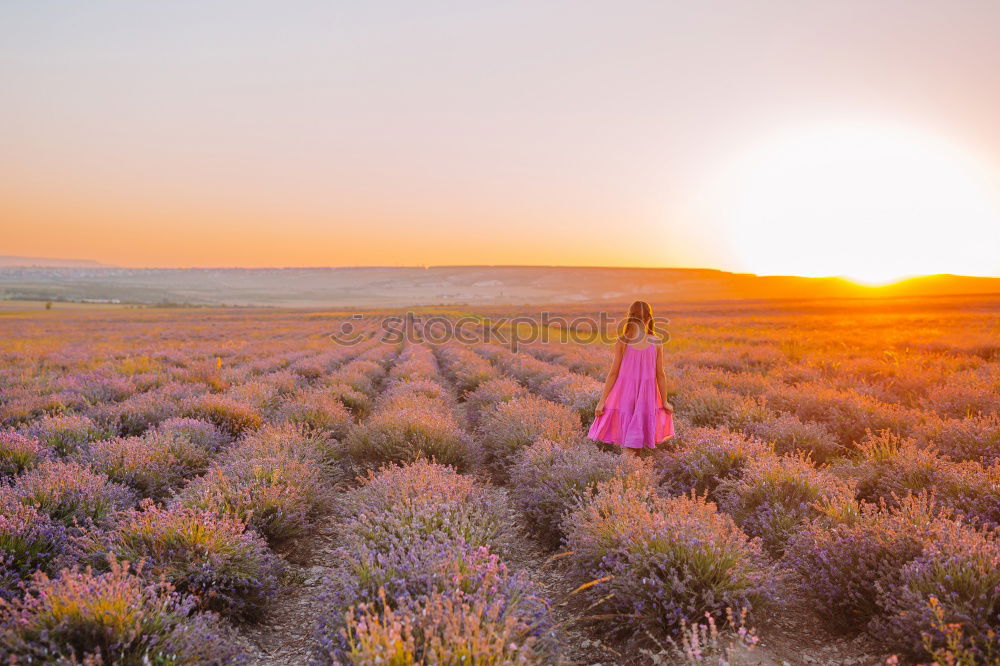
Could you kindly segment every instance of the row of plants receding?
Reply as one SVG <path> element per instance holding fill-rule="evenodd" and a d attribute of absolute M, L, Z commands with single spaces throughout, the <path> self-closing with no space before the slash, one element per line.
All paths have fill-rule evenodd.
<path fill-rule="evenodd" d="M 791 314 L 749 321 L 738 316 L 721 319 L 683 318 L 670 327 L 672 336 L 668 349 L 674 369 L 699 375 L 702 381 L 739 377 L 773 387 L 786 382 L 822 385 L 872 396 L 876 400 L 960 420 L 971 414 L 1000 416 L 1000 395 L 994 390 L 997 376 L 995 333 L 989 318 L 943 317 L 918 321 L 904 317 L 889 326 L 879 315 L 868 320 L 818 317 L 808 319 Z M 608 366 L 608 348 L 601 344 L 556 344 L 537 342 L 520 346 L 525 352 L 543 360 L 556 362 L 601 381 Z"/>
<path fill-rule="evenodd" d="M 846 352 L 839 346 L 819 348 L 806 358 L 786 357 L 778 346 L 770 347 L 766 338 L 731 341 L 702 352 L 694 345 L 667 345 L 670 392 L 690 423 L 696 426 L 725 426 L 760 436 L 785 452 L 807 449 L 818 463 L 854 454 L 854 446 L 867 432 L 886 429 L 910 438 L 954 461 L 976 461 L 988 466 L 1000 462 L 1000 394 L 995 390 L 997 365 L 978 358 L 955 357 L 942 353 L 921 352 L 903 362 L 896 352 L 880 352 L 874 358 L 859 351 Z M 532 383 L 552 370 L 532 361 L 544 360 L 601 381 L 608 367 L 609 350 L 601 345 L 536 344 L 526 347 L 523 360 L 509 361 L 511 353 L 498 346 L 489 353 L 503 357 L 506 371 Z M 531 387 L 546 395 L 540 385 Z"/>
<path fill-rule="evenodd" d="M 514 377 L 530 390 L 547 399 L 570 407 L 576 411 L 584 423 L 588 423 L 594 418 L 594 411 L 602 390 L 602 383 L 591 377 L 535 356 L 523 353 L 516 354 L 503 347 L 485 344 L 474 347 L 474 351 L 494 364 L 504 374 Z"/>
<path fill-rule="evenodd" d="M 997 490 L 986 488 L 984 495 L 964 480 L 953 485 L 941 482 L 933 493 L 926 490 L 925 474 L 961 476 L 961 470 L 950 470 L 914 444 L 889 433 L 873 435 L 860 445 L 864 457 L 838 467 L 816 468 L 806 456 L 779 455 L 764 441 L 722 428 L 695 428 L 686 434 L 678 448 L 654 460 L 663 487 L 670 493 L 694 491 L 705 494 L 751 535 L 759 539 L 794 586 L 794 593 L 807 597 L 830 628 L 849 632 L 866 631 L 887 649 L 901 651 L 916 659 L 959 657 L 985 661 L 997 654 L 1000 598 L 1000 535 L 996 528 Z"/>
<path fill-rule="evenodd" d="M 331 352 L 292 361 L 277 370 L 254 368 L 257 364 L 235 367 L 218 367 L 181 380 L 160 376 L 137 387 L 129 385 L 122 392 L 104 393 L 98 390 L 109 379 L 102 375 L 69 376 L 77 389 L 60 391 L 58 406 L 40 413 L 28 410 L 26 421 L 9 420 L 7 426 L 50 447 L 62 456 L 71 453 L 82 445 L 107 438 L 138 436 L 169 418 L 190 417 L 210 420 L 234 437 L 267 421 L 282 420 L 308 423 L 314 411 L 333 410 L 326 418 L 340 420 L 339 424 L 328 422 L 317 425 L 345 427 L 345 412 L 333 406 L 339 392 L 350 388 L 347 379 L 333 381 L 330 373 L 344 363 L 356 351 L 341 349 L 336 354 Z M 54 400 L 54 394 L 35 396 L 39 399 Z M 7 401 L 8 408 L 17 405 Z"/>
<path fill-rule="evenodd" d="M 829 463 L 831 471 L 848 480 L 857 480 L 857 499 L 876 503 L 881 499 L 924 491 L 933 492 L 939 502 L 969 519 L 1000 525 L 1000 421 L 997 416 L 973 416 L 963 419 L 951 419 L 924 413 L 918 414 L 867 396 L 826 386 L 796 385 L 775 389 L 758 375 L 720 380 L 719 387 L 682 374 L 671 394 L 685 431 L 691 426 L 721 427 L 751 435 L 771 444 L 777 453 L 794 455 L 807 454 L 814 463 Z M 537 375 L 514 371 L 514 375 L 530 386 Z M 507 362 L 510 368 L 536 367 L 531 361 L 520 365 Z"/>
<path fill-rule="evenodd" d="M 528 387 L 541 391 L 554 373 L 550 364 L 535 360 L 516 361 L 489 348 L 477 348 L 478 353 L 493 357 L 498 365 L 518 377 L 524 384 L 502 376 L 486 380 L 467 395 L 466 405 L 477 428 L 477 439 L 493 474 L 507 482 L 516 505 L 544 544 L 565 554 L 559 559 L 578 587 L 583 607 L 603 620 L 598 629 L 617 636 L 650 632 L 655 636 L 677 637 L 707 613 L 723 622 L 728 612 L 739 615 L 774 598 L 770 578 L 773 567 L 760 545 L 742 532 L 732 519 L 702 497 L 663 495 L 655 468 L 648 461 L 607 451 L 583 439 L 580 415 L 572 406 L 533 395 Z M 661 656 L 672 659 L 680 658 L 675 646 Z"/>
<path fill-rule="evenodd" d="M 753 382 L 735 387 L 741 392 L 724 391 L 714 386 L 692 386 L 688 377 L 670 397 L 675 401 L 682 432 L 693 426 L 722 427 L 767 441 L 777 453 L 798 456 L 807 455 L 813 463 L 827 463 L 834 475 L 856 483 L 856 499 L 871 502 L 926 491 L 935 493 L 937 501 L 965 518 L 991 525 L 1000 525 L 1000 435 L 1000 426 L 995 417 L 944 420 L 933 415 L 921 420 L 863 395 L 829 389 L 787 393 L 773 405 L 753 394 L 755 390 L 766 393 L 766 386 Z M 518 363 L 510 359 L 508 351 L 498 348 L 489 352 L 526 385 L 541 393 L 551 370 L 532 357 Z M 839 422 L 851 422 L 848 445 L 841 444 L 833 435 Z M 797 464 L 804 470 L 809 462 Z"/>
<path fill-rule="evenodd" d="M 324 597 L 326 610 L 320 618 L 314 661 L 320 664 L 450 664 L 464 663 L 545 664 L 555 661 L 557 645 L 552 637 L 549 607 L 529 578 L 509 568 L 503 558 L 519 534 L 507 492 L 461 471 L 473 466 L 476 456 L 453 395 L 427 347 L 411 344 L 404 348 L 370 417 L 348 433 L 344 452 L 360 469 L 368 469 L 359 486 L 339 497 L 337 568 L 327 580 Z"/>
<path fill-rule="evenodd" d="M 826 482 L 834 481 L 829 489 L 829 499 L 825 493 L 818 516 L 815 497 L 806 494 L 806 499 L 796 504 L 790 500 L 799 496 L 790 490 L 791 499 L 787 502 L 782 497 L 771 503 L 772 485 L 780 489 L 786 484 L 785 476 L 790 475 L 797 481 L 810 476 L 810 466 L 799 465 L 794 461 L 795 456 L 778 456 L 778 462 L 766 452 L 762 453 L 751 438 L 724 441 L 721 447 L 713 446 L 730 435 L 725 429 L 712 429 L 700 445 L 692 431 L 682 427 L 681 433 L 692 432 L 691 441 L 678 441 L 677 455 L 655 461 L 653 476 L 656 489 L 653 495 L 676 494 L 685 488 L 711 494 L 711 498 L 727 509 L 747 533 L 757 529 L 773 556 L 767 561 L 788 564 L 781 569 L 794 572 L 797 569 L 791 566 L 801 535 L 814 525 L 820 525 L 816 534 L 824 534 L 841 530 L 841 523 L 828 522 L 831 515 L 837 520 L 867 512 L 865 520 L 872 524 L 880 525 L 872 516 L 871 506 L 844 501 L 837 488 L 844 480 L 827 474 L 830 470 L 813 470 L 822 473 L 814 486 L 825 487 Z M 382 430 L 385 442 L 409 442 L 402 447 L 402 454 L 397 452 L 396 444 L 385 448 L 386 453 L 367 459 L 364 452 L 368 447 L 360 446 L 358 460 L 365 466 L 377 466 L 381 459 L 396 459 L 395 456 L 424 456 L 435 447 L 442 451 L 459 451 L 463 453 L 455 456 L 456 465 L 470 465 L 478 461 L 489 464 L 501 478 L 510 477 L 516 483 L 511 471 L 522 452 L 534 448 L 541 433 L 547 433 L 564 448 L 575 453 L 585 451 L 589 455 L 594 451 L 587 445 L 584 447 L 571 445 L 579 439 L 580 423 L 572 419 L 580 415 L 559 407 L 566 407 L 530 396 L 523 386 L 490 373 L 476 363 L 461 361 L 451 364 L 457 378 L 460 372 L 469 378 L 478 373 L 485 378 L 477 383 L 475 378 L 469 379 L 477 389 L 470 394 L 466 402 L 473 420 L 479 423 L 474 447 L 466 441 L 463 448 L 455 443 L 462 440 L 451 437 L 456 431 L 455 427 L 428 429 L 423 427 Z M 932 521 L 949 527 L 947 520 L 960 523 L 959 535 L 966 535 L 968 515 L 989 515 L 989 496 L 976 487 L 953 482 L 957 478 L 960 482 L 966 467 L 949 468 L 936 459 L 920 458 L 919 453 L 924 450 L 912 447 L 906 440 L 881 434 L 872 438 L 870 461 L 856 467 L 855 473 L 862 476 L 873 469 L 877 471 L 867 482 L 848 473 L 848 481 L 854 481 L 855 494 L 865 493 L 867 499 L 882 499 L 888 506 L 886 515 L 895 516 L 902 512 L 902 504 L 885 491 L 887 486 L 904 493 L 924 482 L 928 472 L 936 475 L 932 487 L 939 488 L 938 502 L 951 503 L 953 511 L 961 511 L 966 518 L 963 523 L 936 504 L 926 511 L 911 511 L 919 519 L 932 514 Z M 231 438 L 236 432 L 247 438 L 258 426 L 245 418 L 246 409 L 226 409 L 227 404 L 199 414 L 213 421 L 224 438 Z M 339 381 L 329 389 L 335 391 L 343 403 L 352 405 L 359 414 L 370 408 L 370 395 L 358 390 L 372 384 L 369 377 L 360 371 L 352 380 Z M 868 621 L 859 625 L 891 635 L 888 630 L 883 630 L 880 623 L 891 615 L 889 598 L 870 596 L 865 603 L 877 609 Z M 269 396 L 269 391 L 253 388 L 243 390 L 236 401 L 242 407 L 249 406 L 269 419 L 274 418 L 269 403 L 262 400 L 254 403 L 254 396 Z M 955 608 L 961 608 L 961 597 L 947 605 L 939 601 L 927 601 L 930 614 L 924 618 L 936 624 Z M 755 473 L 751 465 L 741 465 L 739 450 L 744 448 L 751 452 L 747 459 L 764 459 L 769 462 Z M 446 403 L 452 398 L 447 392 L 443 393 L 433 387 L 423 386 L 430 402 L 437 402 L 435 395 Z M 978 641 L 982 650 L 983 640 L 972 634 L 966 622 L 965 632 L 959 641 L 959 647 Z M 989 536 L 984 547 L 965 546 L 968 551 L 987 556 L 995 547 Z M 23 451 L 38 443 L 23 432 L 14 449 Z M 861 585 L 870 590 L 878 579 L 870 572 L 860 576 Z M 453 409 L 437 412 L 449 417 L 453 426 L 459 422 Z M 641 613 L 620 613 L 639 617 L 631 618 L 640 625 L 650 621 Z M 426 414 L 427 404 L 414 404 L 411 414 Z M 899 577 L 896 569 L 889 567 L 887 574 L 889 582 Z M 443 365 L 451 376 L 450 367 L 444 355 L 439 353 Z M 422 420 L 414 416 L 413 423 L 440 422 L 439 419 Z M 553 527 L 562 541 L 568 538 L 561 532 L 562 527 Z M 824 596 L 812 595 L 819 604 L 827 603 Z M 950 499 L 947 493 L 942 494 L 940 488 L 954 488 Z M 755 518 L 757 514 L 777 513 L 777 517 L 764 515 L 764 519 Z M 725 465 L 727 460 L 734 459 L 731 473 Z M 749 479 L 748 489 L 739 490 L 739 485 Z M 636 569 L 623 570 L 616 577 L 627 578 L 625 574 Z M 238 385 L 222 388 L 219 393 L 239 388 Z M 762 485 L 768 493 L 758 493 L 754 488 Z M 857 592 L 849 590 L 844 594 L 853 599 Z M 131 449 L 120 459 L 132 458 Z M 755 494 L 768 495 L 763 503 Z M 419 358 L 409 365 L 417 367 L 421 365 Z M 67 451 L 71 457 L 81 446 Z M 952 533 L 947 530 L 932 533 L 935 535 Z M 887 589 L 888 583 L 879 583 L 880 589 Z M 910 632 L 911 642 L 920 637 Z M 905 561 L 908 567 L 919 559 Z M 961 565 L 974 572 L 968 562 Z M 908 611 L 906 617 L 920 616 Z M 407 374 L 401 369 L 396 372 L 400 376 Z M 398 416 L 405 413 L 402 410 L 394 410 Z M 786 533 L 783 528 L 790 523 L 791 527 Z M 410 378 L 420 380 L 417 372 Z M 23 446 L 24 439 L 30 440 L 28 446 Z M 855 532 L 867 538 L 867 532 Z M 924 556 L 923 546 L 920 546 L 920 556 Z M 991 581 L 978 575 L 975 579 Z M 864 542 L 859 548 L 870 548 Z M 595 485 L 590 493 L 598 492 Z M 939 639 L 955 637 L 942 635 Z M 880 437 L 887 441 L 873 441 Z M 794 491 L 796 483 L 789 484 Z M 781 505 L 777 511 L 772 505 Z M 404 422 L 398 417 L 396 423 Z M 157 446 L 159 452 L 165 447 Z"/>
<path fill-rule="evenodd" d="M 258 619 L 281 587 L 286 564 L 278 552 L 288 541 L 306 533 L 329 502 L 330 483 L 340 474 L 338 438 L 370 399 L 362 390 L 375 388 L 391 350 L 372 347 L 347 364 L 350 354 L 340 354 L 340 368 L 327 358 L 323 372 L 282 393 L 285 378 L 257 372 L 253 381 L 182 401 L 182 417 L 168 417 L 140 434 L 88 441 L 86 437 L 61 447 L 45 439 L 36 424 L 0 435 L 0 450 L 32 454 L 5 458 L 10 474 L 0 491 L 0 565 L 4 598 L 0 612 L 0 649 L 4 656 L 31 662 L 142 663 L 242 663 L 247 658 L 236 642 L 231 623 Z M 305 395 L 349 397 L 341 403 L 301 401 Z M 271 403 L 253 402 L 253 396 L 266 396 Z"/>
<path fill-rule="evenodd" d="M 322 351 L 290 348 L 303 340 L 272 340 L 249 348 L 213 339 L 204 343 L 190 331 L 170 331 L 177 339 L 157 336 L 153 341 L 132 340 L 136 335 L 116 340 L 116 328 L 94 334 L 103 342 L 99 349 L 77 346 L 35 357 L 5 354 L 5 364 L 0 370 L 0 426 L 19 429 L 45 417 L 86 416 L 101 430 L 124 436 L 140 434 L 159 420 L 179 415 L 183 401 L 208 393 L 260 402 L 262 407 L 272 406 L 288 393 L 306 387 L 339 366 L 363 348 L 339 347 Z"/>
<path fill-rule="evenodd" d="M 673 383 L 672 397 L 679 412 L 694 426 L 722 426 L 753 434 L 773 443 L 782 451 L 808 451 L 817 462 L 830 462 L 837 458 L 849 458 L 858 455 L 858 445 L 870 432 L 887 431 L 916 440 L 921 447 L 934 451 L 943 459 L 959 462 L 974 462 L 986 468 L 1000 463 L 1000 414 L 973 414 L 959 419 L 883 402 L 865 393 L 835 388 L 826 384 L 797 382 L 789 385 L 765 379 L 766 387 L 759 385 L 759 378 L 729 376 L 720 378 L 700 377 L 698 373 L 687 373 Z"/>
<path fill-rule="evenodd" d="M 919 659 L 990 661 L 1000 655 L 1000 532 L 1000 468 L 949 460 L 913 440 L 888 431 L 866 432 L 852 457 L 840 457 L 830 466 L 817 467 L 808 454 L 794 449 L 782 454 L 762 438 L 725 427 L 680 427 L 678 440 L 646 462 L 604 452 L 572 435 L 552 437 L 558 418 L 537 418 L 540 409 L 526 410 L 519 388 L 501 379 L 484 382 L 468 401 L 492 431 L 484 440 L 498 439 L 498 413 L 527 410 L 515 422 L 546 424 L 503 437 L 513 454 L 496 462 L 514 489 L 517 502 L 553 547 L 561 545 L 573 553 L 567 558 L 583 578 L 608 578 L 612 608 L 673 632 L 705 611 L 721 619 L 725 608 L 761 607 L 776 599 L 784 581 L 810 600 L 832 629 L 867 632 L 885 647 Z M 501 355 L 494 354 L 530 387 L 534 361 L 515 363 Z M 494 395 L 508 406 L 498 408 L 476 393 Z M 678 419 L 686 419 L 685 400 L 678 400 Z"/>

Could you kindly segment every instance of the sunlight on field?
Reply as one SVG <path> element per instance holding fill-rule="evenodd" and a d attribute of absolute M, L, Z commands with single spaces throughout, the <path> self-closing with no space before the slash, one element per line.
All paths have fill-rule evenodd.
<path fill-rule="evenodd" d="M 375 645 L 397 640 L 393 626 L 418 627 L 413 650 L 437 655 L 426 663 L 461 663 L 472 653 L 483 663 L 610 663 L 646 666 L 637 645 L 665 663 L 685 663 L 668 641 L 720 625 L 732 652 L 762 651 L 770 659 L 727 663 L 772 663 L 782 641 L 800 648 L 803 634 L 863 664 L 891 651 L 922 659 L 919 636 L 938 627 L 931 609 L 960 610 L 958 629 L 975 639 L 994 629 L 1000 542 L 992 530 L 1000 521 L 1000 299 L 971 297 L 653 304 L 671 334 L 663 354 L 677 434 L 639 457 L 587 439 L 611 356 L 608 342 L 562 342 L 575 330 L 544 323 L 540 309 L 422 308 L 410 313 L 242 309 L 37 311 L 0 319 L 0 634 L 20 655 L 57 654 L 69 644 L 100 650 L 87 636 L 112 636 L 124 661 L 137 663 L 150 641 L 169 639 L 178 663 L 242 663 L 248 649 L 260 664 L 291 644 L 318 663 L 350 663 L 344 636 L 364 632 Z M 572 322 L 599 321 L 598 307 L 584 305 L 544 312 Z M 382 340 L 387 315 L 410 324 L 402 341 Z M 464 340 L 430 334 L 456 320 L 469 323 Z M 55 611 L 73 616 L 72 624 L 44 625 Z M 593 618 L 616 617 L 615 634 Z M 512 332 L 525 342 L 512 349 Z"/>

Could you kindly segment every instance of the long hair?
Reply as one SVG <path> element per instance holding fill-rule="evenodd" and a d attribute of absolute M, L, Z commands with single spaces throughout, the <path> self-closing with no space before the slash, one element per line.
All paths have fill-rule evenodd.
<path fill-rule="evenodd" d="M 620 333 L 624 337 L 630 325 L 634 323 L 639 329 L 650 335 L 655 335 L 654 323 L 653 319 L 652 310 L 649 304 L 644 301 L 637 300 L 633 302 L 629 308 L 625 318 L 622 323 Z"/>

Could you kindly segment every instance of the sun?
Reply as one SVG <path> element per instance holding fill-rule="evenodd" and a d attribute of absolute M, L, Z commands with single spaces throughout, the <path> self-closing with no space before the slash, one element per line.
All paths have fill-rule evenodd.
<path fill-rule="evenodd" d="M 910 276 L 943 273 L 971 275 L 1000 275 L 1000 187 L 996 172 L 969 152 L 932 133 L 894 126 L 838 123 L 794 127 L 763 138 L 723 166 L 702 195 L 721 240 L 744 270 L 771 275 L 842 276 L 864 284 L 885 284 Z"/>

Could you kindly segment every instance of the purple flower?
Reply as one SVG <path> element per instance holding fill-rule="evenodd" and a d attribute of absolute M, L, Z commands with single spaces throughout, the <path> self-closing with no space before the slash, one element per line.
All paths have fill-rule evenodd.
<path fill-rule="evenodd" d="M 6 488 L 0 488 L 0 556 L 3 560 L 0 570 L 5 572 L 0 578 L 0 598 L 12 596 L 18 584 L 37 570 L 51 571 L 53 565 L 64 552 L 67 541 L 66 529 L 63 524 L 55 522 L 32 507 L 23 504 Z"/>
<path fill-rule="evenodd" d="M 62 416 L 46 416 L 23 429 L 23 433 L 27 436 L 38 440 L 45 445 L 52 448 L 59 455 L 66 456 L 76 452 L 89 443 L 109 436 L 109 431 L 99 426 L 90 418 L 80 415 L 64 415 Z"/>
<path fill-rule="evenodd" d="M 28 662 L 80 663 L 167 664 L 242 664 L 247 660 L 234 641 L 234 632 L 222 625 L 214 615 L 190 615 L 194 600 L 178 595 L 168 584 L 151 584 L 130 571 L 127 564 L 112 564 L 110 572 L 96 575 L 90 571 L 65 570 L 54 580 L 41 573 L 36 574 L 24 597 L 0 608 L 0 642 L 8 654 Z"/>
<path fill-rule="evenodd" d="M 597 484 L 622 474 L 639 474 L 647 467 L 635 456 L 607 452 L 587 444 L 570 444 L 539 440 L 519 453 L 510 472 L 513 500 L 549 545 L 559 545 L 563 535 L 563 521 L 565 514 L 581 500 L 595 492 Z M 656 485 L 656 477 L 647 470 L 650 485 Z"/>
<path fill-rule="evenodd" d="M 579 582 L 601 581 L 585 592 L 611 612 L 637 615 L 633 623 L 654 625 L 674 634 L 680 632 L 685 623 L 699 621 L 705 614 L 724 619 L 727 609 L 757 608 L 775 598 L 776 573 L 756 540 L 750 540 L 727 515 L 718 512 L 714 505 L 697 496 L 661 497 L 645 478 L 628 475 L 599 483 L 594 497 L 583 499 L 565 519 L 566 542 L 571 570 Z"/>
<path fill-rule="evenodd" d="M 208 511 L 182 507 L 161 510 L 147 501 L 141 509 L 122 513 L 104 537 L 91 542 L 97 555 L 111 552 L 118 560 L 145 561 L 144 572 L 151 580 L 164 579 L 182 593 L 193 595 L 200 609 L 212 610 L 236 619 L 245 620 L 259 617 L 281 587 L 279 581 L 284 568 L 283 563 L 254 532 L 245 530 L 245 524 L 236 517 L 221 515 Z"/>
<path fill-rule="evenodd" d="M 42 461 L 52 457 L 52 450 L 35 439 L 27 437 L 12 430 L 0 431 L 0 480 L 8 479 L 34 467 Z"/>
<path fill-rule="evenodd" d="M 477 431 L 477 438 L 482 448 L 487 463 L 503 475 L 513 463 L 519 451 L 540 439 L 546 439 L 558 442 L 577 442 L 582 436 L 582 428 L 578 414 L 568 407 L 533 396 L 527 396 L 499 403 L 481 417 Z"/>
<path fill-rule="evenodd" d="M 76 524 L 103 523 L 112 517 L 114 513 L 133 505 L 136 500 L 134 493 L 124 486 L 110 481 L 107 476 L 78 463 L 54 461 L 41 463 L 38 467 L 17 478 L 10 488 L 11 495 L 22 503 L 33 507 L 52 518 L 69 526 Z"/>

